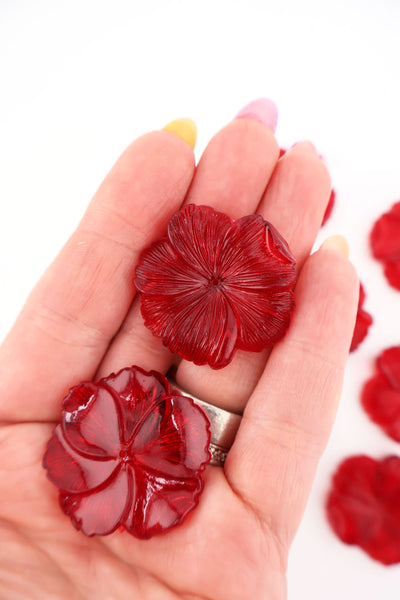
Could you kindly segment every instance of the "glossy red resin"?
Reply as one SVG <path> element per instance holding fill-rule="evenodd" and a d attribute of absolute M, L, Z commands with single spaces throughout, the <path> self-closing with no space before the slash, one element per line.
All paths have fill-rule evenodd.
<path fill-rule="evenodd" d="M 348 458 L 341 463 L 333 477 L 331 489 L 327 501 L 327 513 L 328 519 L 333 529 L 340 539 L 345 543 L 359 546 L 373 558 L 386 565 L 400 562 L 400 458 L 396 456 L 390 456 L 380 461 L 375 460 L 367 456 L 361 455 Z"/>
<path fill-rule="evenodd" d="M 353 336 L 350 348 L 350 352 L 354 351 L 365 338 L 367 335 L 369 328 L 373 322 L 372 316 L 367 312 L 363 308 L 363 304 L 365 300 L 365 294 L 364 289 L 361 283 L 360 284 L 359 299 L 355 325 Z"/>
<path fill-rule="evenodd" d="M 381 216 L 375 223 L 370 235 L 370 240 L 372 251 L 374 256 L 383 263 L 384 272 L 388 282 L 393 287 L 400 290 L 400 201 L 393 205 L 389 211 Z"/>
<path fill-rule="evenodd" d="M 334 207 L 336 195 L 335 191 L 332 188 L 328 203 L 326 207 L 325 211 L 321 225 L 322 226 L 326 223 L 329 218 L 330 217 Z"/>
<path fill-rule="evenodd" d="M 287 150 L 283 148 L 280 148 L 279 150 L 279 154 L 278 159 L 282 158 L 285 154 L 286 154 Z"/>
<path fill-rule="evenodd" d="M 70 517 L 74 526 L 88 536 L 109 534 L 120 527 L 139 538 L 148 538 L 178 525 L 197 504 L 203 487 L 202 472 L 210 459 L 209 446 L 210 439 L 209 422 L 203 411 L 188 398 L 177 394 L 162 375 L 153 371 L 146 372 L 138 367 L 130 367 L 94 383 L 83 383 L 72 388 L 63 403 L 61 423 L 57 426 L 48 444 L 43 461 L 48 477 L 60 490 L 60 505 L 65 514 Z"/>
<path fill-rule="evenodd" d="M 361 397 L 362 405 L 372 421 L 379 425 L 387 435 L 400 443 L 400 346 L 386 349 L 381 353 L 376 362 L 376 374 L 364 384 Z"/>
<path fill-rule="evenodd" d="M 295 260 L 284 240 L 273 226 L 257 215 L 250 215 L 234 221 L 226 215 L 206 206 L 187 205 L 173 216 L 169 222 L 167 235 L 142 253 L 136 272 L 135 286 L 142 293 L 141 310 L 146 325 L 173 352 L 199 365 L 207 364 L 216 369 L 226 366 L 232 359 L 237 348 L 255 352 L 271 346 L 283 336 L 288 326 L 293 305 L 293 287 L 296 279 Z"/>

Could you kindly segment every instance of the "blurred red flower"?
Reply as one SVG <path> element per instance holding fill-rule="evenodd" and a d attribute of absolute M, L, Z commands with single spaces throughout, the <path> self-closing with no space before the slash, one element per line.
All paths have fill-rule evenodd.
<path fill-rule="evenodd" d="M 374 256 L 383 263 L 385 275 L 390 285 L 400 291 L 400 202 L 396 202 L 388 212 L 383 214 L 375 223 L 370 234 L 370 242 L 372 250 Z"/>
<path fill-rule="evenodd" d="M 361 399 L 363 407 L 373 422 L 379 425 L 393 439 L 400 442 L 400 347 L 392 347 L 383 351 L 377 359 L 376 364 L 376 374 L 365 383 L 362 392 Z"/>
<path fill-rule="evenodd" d="M 377 561 L 387 565 L 400 562 L 400 458 L 396 456 L 390 456 L 380 461 L 375 460 L 367 456 L 360 455 L 348 458 L 341 463 L 333 477 L 331 490 L 327 499 L 327 516 L 330 524 L 337 535 L 344 543 L 357 545 Z"/>

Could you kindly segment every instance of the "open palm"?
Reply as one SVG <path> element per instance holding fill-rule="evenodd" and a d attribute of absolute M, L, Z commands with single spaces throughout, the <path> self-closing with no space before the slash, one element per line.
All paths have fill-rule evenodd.
<path fill-rule="evenodd" d="M 212 139 L 196 169 L 190 145 L 169 131 L 152 132 L 135 141 L 122 155 L 94 197 L 79 226 L 36 287 L 0 350 L 0 599 L 147 599 L 202 598 L 212 600 L 283 599 L 286 593 L 285 574 L 288 549 L 303 512 L 317 466 L 333 421 L 354 321 L 358 288 L 353 268 L 331 241 L 309 257 L 331 191 L 326 168 L 309 142 L 300 143 L 278 160 L 279 150 L 272 131 L 252 118 L 235 119 Z M 59 417 L 62 399 L 73 384 L 104 376 L 131 364 L 165 373 L 175 361 L 177 382 L 191 394 L 244 416 L 224 469 L 208 466 L 199 506 L 176 529 L 143 542 L 120 530 L 106 537 L 88 538 L 75 530 L 58 505 L 58 491 L 47 479 L 41 464 L 45 446 Z M 219 372 L 184 361 L 178 362 L 144 326 L 132 282 L 139 252 L 164 233 L 169 218 L 185 202 L 210 205 L 234 218 L 256 212 L 273 223 L 287 240 L 298 262 L 300 273 L 295 295 L 296 306 L 287 335 L 270 353 L 238 353 L 230 365 Z"/>

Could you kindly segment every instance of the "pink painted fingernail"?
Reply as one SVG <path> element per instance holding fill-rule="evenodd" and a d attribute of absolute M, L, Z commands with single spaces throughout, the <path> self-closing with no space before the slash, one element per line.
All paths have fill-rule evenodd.
<path fill-rule="evenodd" d="M 265 125 L 273 132 L 275 132 L 278 118 L 278 109 L 274 102 L 266 98 L 261 98 L 251 102 L 239 111 L 235 118 L 245 118 L 257 120 Z"/>

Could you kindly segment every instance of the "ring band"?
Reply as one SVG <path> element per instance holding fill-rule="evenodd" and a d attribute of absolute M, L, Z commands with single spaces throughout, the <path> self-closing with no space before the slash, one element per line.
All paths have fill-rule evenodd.
<path fill-rule="evenodd" d="M 228 453 L 233 443 L 241 421 L 241 416 L 216 406 L 210 404 L 194 396 L 176 384 L 174 380 L 168 379 L 172 387 L 177 390 L 183 395 L 190 397 L 205 413 L 208 418 L 210 423 L 211 439 L 209 447 L 211 455 L 211 459 L 209 464 L 216 466 L 223 466 L 225 462 Z"/>

